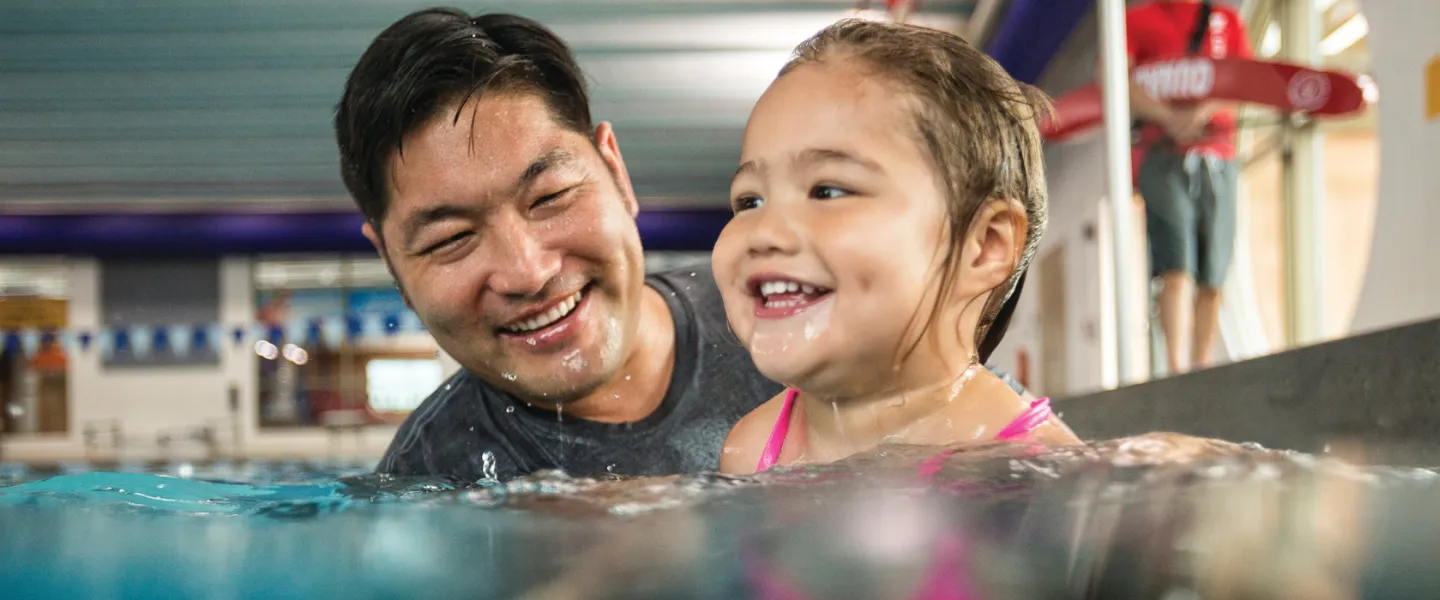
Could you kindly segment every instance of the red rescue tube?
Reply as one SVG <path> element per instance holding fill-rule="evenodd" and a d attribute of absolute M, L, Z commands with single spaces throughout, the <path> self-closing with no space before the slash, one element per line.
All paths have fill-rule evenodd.
<path fill-rule="evenodd" d="M 1133 69 L 1132 78 L 1159 100 L 1189 102 L 1204 100 L 1218 100 L 1265 105 L 1287 113 L 1303 113 L 1314 116 L 1331 117 L 1353 114 L 1364 108 L 1366 100 L 1355 76 L 1347 73 L 1313 69 L 1288 63 L 1239 59 L 1211 59 L 1200 56 L 1147 63 Z M 1091 83 L 1054 100 L 1054 116 L 1042 123 L 1042 133 L 1048 141 L 1064 141 L 1099 126 L 1104 121 L 1099 87 Z"/>

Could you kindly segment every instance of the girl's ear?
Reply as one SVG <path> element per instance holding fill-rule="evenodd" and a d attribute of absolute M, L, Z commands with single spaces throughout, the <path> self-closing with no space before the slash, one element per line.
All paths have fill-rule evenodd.
<path fill-rule="evenodd" d="M 1018 264 L 1026 239 L 1028 228 L 1028 219 L 1021 204 L 1011 199 L 996 199 L 985 202 L 978 211 L 963 242 L 960 273 L 964 274 L 956 284 L 957 295 L 968 298 L 978 297 L 1002 285 L 1010 278 Z"/>

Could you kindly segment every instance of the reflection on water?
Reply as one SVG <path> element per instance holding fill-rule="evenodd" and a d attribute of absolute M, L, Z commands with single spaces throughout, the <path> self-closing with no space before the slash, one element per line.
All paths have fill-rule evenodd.
<path fill-rule="evenodd" d="M 74 475 L 0 489 L 0 589 L 15 597 L 592 598 L 1423 598 L 1440 597 L 1440 570 L 1430 566 L 1440 545 L 1440 479 L 1432 469 L 1359 468 L 1337 460 L 1175 436 L 1151 435 L 1050 452 L 1018 445 L 959 450 L 922 475 L 919 466 L 936 455 L 933 448 L 889 447 L 833 465 L 780 469 L 742 480 L 714 475 L 637 480 L 575 479 L 551 472 L 516 481 L 471 486 L 370 476 L 289 484 L 240 485 L 131 474 Z"/>

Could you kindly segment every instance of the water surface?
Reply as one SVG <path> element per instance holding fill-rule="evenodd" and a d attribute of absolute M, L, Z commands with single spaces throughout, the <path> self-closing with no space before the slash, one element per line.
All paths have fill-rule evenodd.
<path fill-rule="evenodd" d="M 1440 483 L 1434 470 L 1352 466 L 1339 460 L 1156 434 L 1047 453 L 1020 445 L 962 450 L 920 473 L 933 448 L 887 448 L 834 465 L 775 470 L 753 478 L 698 476 L 641 480 L 577 479 L 550 472 L 503 484 L 394 479 L 372 476 L 271 478 L 255 484 L 130 473 L 73 474 L 0 488 L 0 589 L 17 598 L 756 598 L 784 587 L 814 598 L 910 598 L 926 578 L 937 577 L 981 598 L 1440 598 L 1440 570 L 1431 566 L 1440 544 Z"/>

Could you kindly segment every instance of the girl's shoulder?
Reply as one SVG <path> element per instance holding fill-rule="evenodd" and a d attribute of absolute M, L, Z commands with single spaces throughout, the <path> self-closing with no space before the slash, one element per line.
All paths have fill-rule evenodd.
<path fill-rule="evenodd" d="M 784 405 L 786 392 L 782 391 L 740 419 L 728 434 L 722 447 L 719 472 L 729 474 L 754 474 L 756 466 Z"/>

